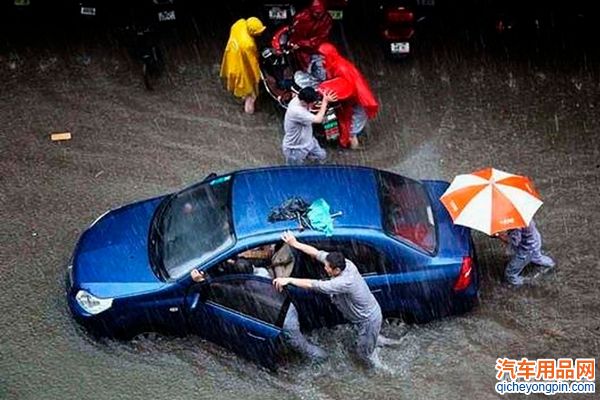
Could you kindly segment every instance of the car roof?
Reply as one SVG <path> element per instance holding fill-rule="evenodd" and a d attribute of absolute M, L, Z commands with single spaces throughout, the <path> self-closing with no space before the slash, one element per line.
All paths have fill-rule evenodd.
<path fill-rule="evenodd" d="M 293 167 L 285 166 L 239 171 L 234 174 L 232 189 L 232 212 L 234 228 L 238 240 L 252 236 L 277 232 L 298 227 L 298 221 L 268 222 L 270 212 L 291 197 L 298 196 L 310 203 L 321 197 L 330 205 L 332 214 L 341 210 L 342 215 L 334 219 L 334 227 L 355 227 L 381 229 L 382 224 L 375 169 L 351 166 L 301 166 Z"/>

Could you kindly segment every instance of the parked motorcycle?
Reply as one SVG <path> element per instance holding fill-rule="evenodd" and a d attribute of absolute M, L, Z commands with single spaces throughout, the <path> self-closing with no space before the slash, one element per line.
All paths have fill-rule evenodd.
<path fill-rule="evenodd" d="M 177 10 L 175 0 L 145 0 L 136 2 L 131 9 L 129 23 L 122 28 L 130 55 L 141 64 L 143 83 L 147 90 L 153 90 L 162 78 L 166 69 L 166 48 L 164 36 L 174 29 L 174 25 L 177 20 Z"/>
<path fill-rule="evenodd" d="M 379 6 L 379 36 L 386 56 L 396 59 L 406 58 L 412 53 L 415 34 L 415 10 L 405 1 L 392 0 L 383 2 Z"/>

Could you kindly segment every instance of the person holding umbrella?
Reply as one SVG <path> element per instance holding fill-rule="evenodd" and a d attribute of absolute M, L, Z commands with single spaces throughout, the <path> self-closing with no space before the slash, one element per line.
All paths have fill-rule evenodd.
<path fill-rule="evenodd" d="M 542 243 L 541 236 L 532 217 L 543 203 L 529 178 L 490 168 L 486 168 L 466 175 L 458 175 L 452 182 L 440 199 L 450 214 L 454 223 L 476 229 L 494 237 L 498 237 L 509 243 L 513 251 L 513 255 L 505 270 L 505 278 L 512 285 L 519 286 L 527 281 L 521 273 L 530 262 L 542 267 L 544 272 L 551 270 L 555 265 L 554 259 L 542 254 L 541 249 Z"/>

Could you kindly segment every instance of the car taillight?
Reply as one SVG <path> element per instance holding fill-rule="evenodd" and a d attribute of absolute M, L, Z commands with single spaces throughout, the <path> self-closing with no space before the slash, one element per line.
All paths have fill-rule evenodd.
<path fill-rule="evenodd" d="M 464 290 L 471 285 L 472 281 L 473 267 L 473 261 L 471 257 L 465 257 L 464 256 L 459 275 L 453 287 L 454 291 L 460 291 Z"/>
<path fill-rule="evenodd" d="M 414 20 L 414 13 L 408 9 L 404 7 L 391 7 L 386 9 L 384 15 L 386 22 L 394 24 L 395 23 L 412 23 Z"/>
<path fill-rule="evenodd" d="M 385 41 L 409 41 L 415 35 L 415 31 L 412 27 L 408 27 L 404 28 L 400 26 L 399 28 L 389 29 L 384 29 L 381 33 L 381 35 Z"/>

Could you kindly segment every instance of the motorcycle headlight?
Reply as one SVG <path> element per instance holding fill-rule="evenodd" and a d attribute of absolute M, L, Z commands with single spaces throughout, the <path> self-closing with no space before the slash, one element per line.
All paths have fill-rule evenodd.
<path fill-rule="evenodd" d="M 89 293 L 84 290 L 79 290 L 76 296 L 77 303 L 87 312 L 93 315 L 97 314 L 110 308 L 112 304 L 113 298 L 100 298 L 96 297 Z"/>

